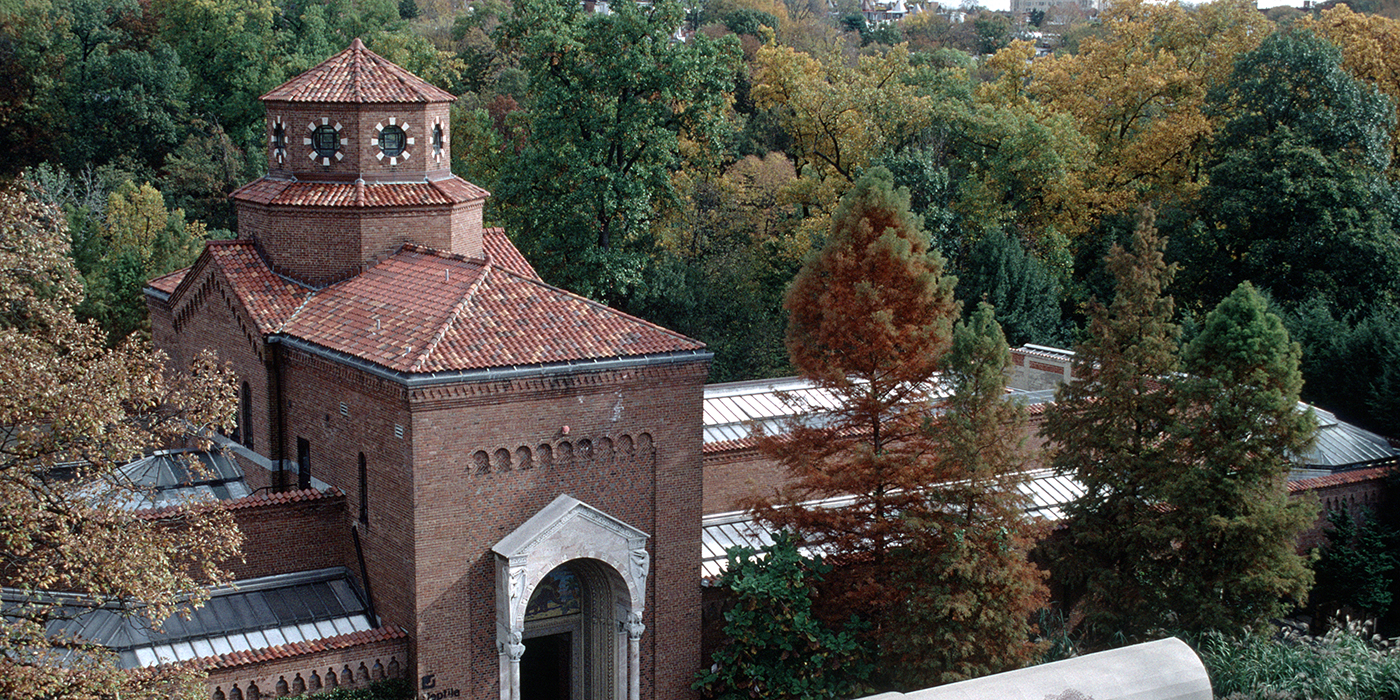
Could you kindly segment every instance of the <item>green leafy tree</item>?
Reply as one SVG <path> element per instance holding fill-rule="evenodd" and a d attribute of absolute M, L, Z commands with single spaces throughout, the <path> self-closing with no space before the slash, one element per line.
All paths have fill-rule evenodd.
<path fill-rule="evenodd" d="M 715 584 L 730 595 L 730 606 L 724 614 L 726 642 L 712 655 L 713 666 L 700 673 L 694 685 L 705 697 L 720 700 L 744 700 L 757 697 L 779 700 L 840 700 L 861 694 L 874 670 L 871 651 L 858 635 L 865 625 L 855 617 L 837 629 L 825 624 L 813 609 L 817 585 L 832 569 L 819 558 L 810 559 L 801 555 L 793 537 L 780 531 L 772 543 L 757 552 L 749 548 L 731 548 L 728 553 L 728 568 Z"/>
<path fill-rule="evenodd" d="M 823 611 L 838 618 L 854 613 L 872 622 L 875 638 L 886 647 L 891 618 L 903 594 L 893 574 L 905 564 L 896 551 L 915 537 L 921 520 L 936 520 L 941 504 L 926 498 L 926 489 L 941 477 L 936 447 L 924 427 L 932 412 L 932 384 L 950 344 L 958 306 L 952 295 L 953 279 L 943 274 L 942 256 L 929 250 L 918 219 L 908 212 L 908 192 L 893 189 L 890 172 L 878 167 L 859 180 L 837 209 L 824 248 L 811 255 L 788 289 L 784 304 L 790 315 L 787 344 L 793 367 L 833 399 L 815 422 L 793 421 L 785 435 L 762 438 L 761 450 L 785 469 L 790 482 L 776 497 L 752 504 L 762 519 L 777 528 L 792 530 L 804 544 L 821 546 L 837 567 L 829 578 Z M 811 503 L 834 496 L 850 499 L 838 509 Z"/>
<path fill-rule="evenodd" d="M 167 210 L 162 193 L 149 184 L 139 186 L 127 181 L 110 194 L 97 237 L 89 240 L 94 249 L 86 252 L 98 262 L 83 273 L 88 295 L 79 309 L 80 314 L 96 321 L 105 331 L 114 346 L 133 332 L 149 328 L 143 292 L 146 282 L 154 277 L 183 268 L 193 263 L 208 235 L 207 228 L 200 222 L 187 222 L 182 209 Z"/>
<path fill-rule="evenodd" d="M 1027 560 L 1027 553 L 1039 538 L 1040 529 L 1025 513 L 1025 498 L 1017 487 L 1025 480 L 1024 408 L 1005 399 L 1006 380 L 1011 364 L 1010 353 L 990 305 L 982 302 L 970 317 L 956 326 L 941 378 L 951 394 L 940 403 L 942 412 L 928 422 L 927 433 L 938 454 L 924 456 L 936 460 L 940 479 L 924 487 L 923 497 L 935 507 L 918 510 L 910 538 L 900 550 L 904 565 L 897 569 L 902 601 L 891 621 L 887 657 L 899 670 L 893 675 L 901 688 L 909 690 L 1001 672 L 1034 663 L 1041 651 L 1033 641 L 1032 616 L 1047 600 L 1043 571 Z"/>
<path fill-rule="evenodd" d="M 1362 425 L 1383 435 L 1400 435 L 1400 308 L 1382 306 L 1366 313 L 1338 314 L 1333 305 L 1321 298 L 1302 303 L 1284 314 L 1290 333 L 1303 345 L 1304 398 L 1333 412 L 1343 419 Z M 1344 366 L 1348 371 L 1337 371 Z"/>
<path fill-rule="evenodd" d="M 683 20 L 683 7 L 674 0 L 663 0 L 643 6 L 632 0 L 611 4 L 612 15 L 585 13 L 578 3 L 567 0 L 528 0 L 515 4 L 513 18 L 502 26 L 500 41 L 521 56 L 521 65 L 530 75 L 530 122 L 526 144 L 519 156 L 506 162 L 499 187 L 503 220 L 521 248 L 546 280 L 599 300 L 624 306 L 642 285 L 654 251 L 653 225 L 677 204 L 671 176 L 681 165 L 681 142 L 683 138 L 716 152 L 726 94 L 730 92 L 739 53 L 735 40 L 714 41 L 699 35 L 685 44 L 670 39 Z"/>
<path fill-rule="evenodd" d="M 1297 536 L 1314 522 L 1317 508 L 1310 501 L 1290 499 L 1286 483 L 1294 457 L 1311 445 L 1317 424 L 1311 414 L 1297 410 L 1302 378 L 1299 367 L 1300 345 L 1291 341 L 1279 317 L 1268 312 L 1263 298 L 1246 282 L 1214 309 L 1182 355 L 1184 375 L 1178 382 L 1180 403 L 1169 440 L 1181 467 L 1165 497 L 1166 511 L 1157 519 L 1173 544 L 1166 557 L 1170 577 L 1158 583 L 1165 594 L 1163 619 L 1174 619 L 1176 627 L 1194 632 L 1216 629 L 1232 634 L 1286 613 L 1292 605 L 1303 602 L 1313 579 L 1304 558 L 1295 551 Z"/>
<path fill-rule="evenodd" d="M 1059 472 L 1074 475 L 1086 492 L 1066 507 L 1065 535 L 1052 547 L 1053 573 L 1072 593 L 1084 613 L 1083 635 L 1093 644 L 1120 632 L 1133 639 L 1157 624 L 1156 613 L 1162 609 L 1163 558 L 1171 547 L 1163 528 L 1161 507 L 1178 475 L 1179 463 L 1172 446 L 1163 439 L 1175 424 L 1176 395 L 1169 378 L 1178 371 L 1177 326 L 1172 322 L 1173 300 L 1161 294 L 1176 271 L 1163 258 L 1164 242 L 1158 237 L 1150 211 L 1143 211 L 1130 251 L 1114 244 L 1106 262 L 1117 283 L 1115 299 L 1107 307 L 1096 300 L 1090 303 L 1087 336 L 1075 349 L 1075 381 L 1060 386 L 1041 431 L 1047 439 L 1048 462 Z"/>
<path fill-rule="evenodd" d="M 1229 117 L 1214 142 L 1215 157 L 1209 164 L 1209 183 L 1201 195 L 1202 222 L 1186 240 L 1186 283 L 1200 303 L 1222 298 L 1242 281 L 1251 280 L 1282 303 L 1294 303 L 1320 296 L 1349 311 L 1387 302 L 1400 288 L 1400 242 L 1393 227 L 1398 201 L 1386 174 L 1390 152 L 1388 140 L 1394 113 L 1386 97 L 1346 73 L 1338 48 L 1305 31 L 1276 32 L 1236 63 L 1232 79 L 1210 96 L 1215 109 Z"/>

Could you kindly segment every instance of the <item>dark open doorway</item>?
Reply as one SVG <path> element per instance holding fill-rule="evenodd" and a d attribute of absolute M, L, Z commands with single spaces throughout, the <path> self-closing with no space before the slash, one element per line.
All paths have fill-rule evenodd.
<path fill-rule="evenodd" d="M 535 637 L 525 640 L 525 652 L 520 662 L 521 700 L 570 700 L 572 655 L 573 651 L 572 631 Z"/>

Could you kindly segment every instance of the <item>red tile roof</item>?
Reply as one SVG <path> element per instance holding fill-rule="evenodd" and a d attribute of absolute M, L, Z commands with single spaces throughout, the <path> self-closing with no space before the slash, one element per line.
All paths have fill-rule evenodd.
<path fill-rule="evenodd" d="M 263 95 L 260 99 L 267 101 L 351 103 L 402 103 L 451 102 L 456 99 L 453 95 L 428 83 L 401 67 L 366 49 L 360 39 L 356 37 L 347 49 Z"/>
<path fill-rule="evenodd" d="M 643 355 L 702 349 L 704 344 L 554 287 L 488 260 L 474 260 L 407 245 L 401 251 L 355 277 L 317 292 L 282 328 L 283 333 L 402 372 L 427 373 Z"/>
<path fill-rule="evenodd" d="M 487 228 L 484 233 L 484 245 L 485 251 L 493 263 L 520 276 L 536 280 L 540 279 L 536 271 L 508 238 L 502 228 Z"/>
<path fill-rule="evenodd" d="M 1341 472 L 1315 477 L 1290 481 L 1288 483 L 1288 489 L 1290 493 L 1297 493 L 1320 489 L 1364 482 L 1384 478 L 1396 468 L 1392 465 L 1386 465 L 1377 467 Z"/>
<path fill-rule="evenodd" d="M 490 192 L 457 177 L 429 182 L 385 183 L 364 184 L 325 182 L 304 182 L 263 177 L 238 189 L 231 195 L 234 199 L 267 205 L 321 207 L 382 207 L 412 205 L 446 205 L 486 198 Z"/>
<path fill-rule="evenodd" d="M 191 268 L 185 268 L 148 281 L 148 286 L 171 295 L 174 292 Z"/>
<path fill-rule="evenodd" d="M 193 660 L 189 664 L 207 670 L 236 667 L 334 650 L 345 649 L 381 642 L 407 638 L 406 632 L 400 628 L 388 626 L 310 641 L 296 642 L 249 651 L 239 651 Z"/>
<path fill-rule="evenodd" d="M 311 289 L 273 273 L 256 250 L 251 240 L 240 239 L 225 241 L 211 241 L 207 244 L 205 255 L 209 256 L 209 262 L 223 272 L 233 289 L 257 324 L 260 332 L 265 334 L 274 332 L 313 294 Z"/>

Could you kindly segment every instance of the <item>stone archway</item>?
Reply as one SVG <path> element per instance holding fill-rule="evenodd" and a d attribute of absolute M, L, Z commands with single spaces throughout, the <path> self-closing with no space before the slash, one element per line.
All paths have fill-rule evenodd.
<path fill-rule="evenodd" d="M 497 644 L 500 664 L 501 700 L 521 700 L 521 662 L 526 650 L 526 637 L 563 633 L 533 621 L 527 630 L 528 605 L 548 576 L 564 567 L 578 576 L 584 596 L 577 621 L 570 622 L 579 635 L 581 663 L 575 700 L 640 700 L 640 639 L 645 629 L 642 620 L 650 559 L 645 547 L 649 535 L 568 495 L 561 495 L 492 548 L 496 555 Z"/>

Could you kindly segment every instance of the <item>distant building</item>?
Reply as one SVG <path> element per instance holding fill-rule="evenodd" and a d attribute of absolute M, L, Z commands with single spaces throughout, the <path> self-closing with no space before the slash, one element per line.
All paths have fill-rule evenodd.
<path fill-rule="evenodd" d="M 1053 9 L 1058 8 L 1072 7 L 1084 13 L 1095 12 L 1101 9 L 1101 0 L 1011 0 L 1010 10 L 1014 17 L 1029 13 L 1033 10 L 1037 10 L 1048 13 Z"/>

